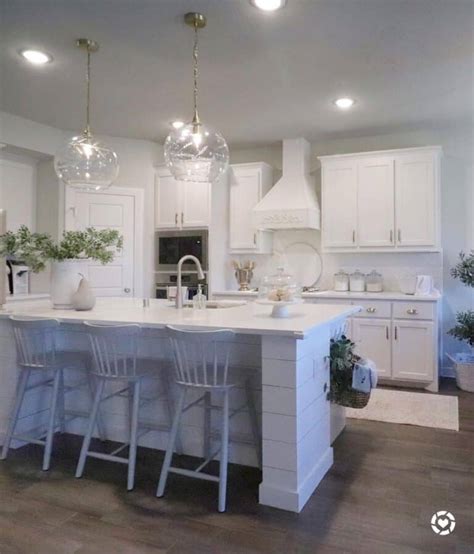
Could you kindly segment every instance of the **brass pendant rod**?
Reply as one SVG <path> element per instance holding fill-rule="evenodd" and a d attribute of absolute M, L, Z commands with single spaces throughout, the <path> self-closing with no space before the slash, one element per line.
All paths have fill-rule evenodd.
<path fill-rule="evenodd" d="M 194 60 L 193 73 L 194 84 L 193 95 L 194 110 L 193 119 L 193 125 L 198 126 L 200 123 L 198 112 L 198 56 L 199 52 L 198 47 L 198 28 L 197 21 L 195 21 L 194 26 L 194 37 L 193 60 Z"/>
<path fill-rule="evenodd" d="M 90 122 L 90 99 L 91 77 L 91 54 L 95 52 L 99 49 L 99 44 L 95 41 L 85 38 L 81 38 L 76 40 L 76 47 L 86 50 L 87 55 L 86 76 L 86 126 L 83 133 L 85 137 L 91 137 Z"/>

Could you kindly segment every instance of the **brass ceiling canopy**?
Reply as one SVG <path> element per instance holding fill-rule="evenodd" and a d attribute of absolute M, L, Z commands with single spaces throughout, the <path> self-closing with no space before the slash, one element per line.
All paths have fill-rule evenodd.
<path fill-rule="evenodd" d="M 80 38 L 76 40 L 76 46 L 79 48 L 86 50 L 88 53 L 97 52 L 99 48 L 99 44 L 95 41 L 90 39 L 84 38 Z"/>
<path fill-rule="evenodd" d="M 190 12 L 185 14 L 184 19 L 185 23 L 191 27 L 201 29 L 205 27 L 207 23 L 207 18 L 203 14 L 196 12 Z"/>

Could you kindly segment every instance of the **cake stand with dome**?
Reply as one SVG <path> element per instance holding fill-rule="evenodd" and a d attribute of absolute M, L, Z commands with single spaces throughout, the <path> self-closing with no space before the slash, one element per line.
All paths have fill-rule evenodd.
<path fill-rule="evenodd" d="M 271 316 L 277 318 L 284 318 L 290 315 L 288 307 L 295 304 L 302 303 L 301 292 L 301 287 L 291 275 L 284 272 L 284 267 L 279 267 L 276 274 L 267 276 L 262 279 L 259 288 L 259 296 L 256 302 L 263 305 L 269 305 L 273 307 Z"/>

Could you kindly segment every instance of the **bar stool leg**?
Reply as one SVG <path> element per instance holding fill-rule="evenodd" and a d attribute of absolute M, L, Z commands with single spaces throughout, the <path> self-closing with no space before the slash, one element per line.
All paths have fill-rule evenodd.
<path fill-rule="evenodd" d="M 96 382 L 93 375 L 91 374 L 89 370 L 86 370 L 89 391 L 91 403 L 93 405 L 96 389 Z M 106 441 L 106 435 L 102 421 L 100 410 L 100 404 L 97 416 L 97 428 L 99 437 L 101 441 Z"/>
<path fill-rule="evenodd" d="M 0 458 L 1 460 L 5 460 L 7 457 L 13 435 L 16 427 L 27 384 L 30 374 L 30 370 L 26 369 L 22 369 L 20 373 L 16 396 L 13 408 L 11 414 L 6 435 L 5 434 L 4 442 Z"/>
<path fill-rule="evenodd" d="M 255 447 L 257 455 L 257 459 L 258 465 L 261 470 L 262 467 L 262 458 L 261 439 L 261 435 L 256 408 L 254 398 L 250 385 L 250 379 L 246 379 L 245 384 L 246 398 L 248 407 L 251 424 Z"/>
<path fill-rule="evenodd" d="M 211 448 L 212 444 L 211 439 L 211 392 L 205 392 L 204 397 L 204 439 L 203 456 L 206 460 L 211 454 Z"/>
<path fill-rule="evenodd" d="M 131 417 L 130 426 L 130 435 L 129 456 L 128 469 L 127 490 L 131 491 L 134 487 L 135 468 L 136 462 L 138 427 L 138 423 L 140 400 L 140 387 L 141 383 L 138 379 L 133 385 L 133 396 Z"/>
<path fill-rule="evenodd" d="M 58 407 L 60 426 L 60 432 L 64 434 L 66 430 L 65 423 L 65 390 L 64 373 L 62 369 L 57 371 L 60 373 L 59 394 L 59 403 Z"/>
<path fill-rule="evenodd" d="M 158 497 L 162 497 L 164 493 L 166 485 L 169 469 L 171 462 L 177 436 L 186 394 L 186 387 L 180 387 L 178 400 L 176 410 L 173 421 L 168 444 L 162 468 L 156 495 Z"/>
<path fill-rule="evenodd" d="M 59 400 L 61 377 L 61 370 L 56 370 L 54 377 L 52 397 L 51 400 L 48 427 L 44 452 L 42 470 L 47 471 L 50 466 L 50 462 L 52 447 L 56 426 L 57 405 Z"/>
<path fill-rule="evenodd" d="M 224 400 L 222 412 L 222 422 L 221 443 L 220 460 L 219 483 L 219 491 L 218 512 L 224 512 L 226 508 L 227 475 L 228 455 L 229 431 L 229 394 L 228 390 L 224 390 Z"/>
<path fill-rule="evenodd" d="M 168 372 L 162 372 L 162 385 L 165 391 L 167 398 L 167 403 L 166 401 L 169 422 L 171 428 L 176 410 L 176 403 Z M 177 454 L 182 454 L 183 450 L 182 446 L 182 442 L 179 430 L 176 439 L 176 445 L 175 450 Z"/>
<path fill-rule="evenodd" d="M 78 463 L 75 476 L 78 478 L 82 477 L 84 470 L 86 459 L 96 422 L 100 403 L 105 383 L 105 379 L 100 379 L 96 389 L 92 410 L 89 420 L 88 429 L 84 438 Z"/>

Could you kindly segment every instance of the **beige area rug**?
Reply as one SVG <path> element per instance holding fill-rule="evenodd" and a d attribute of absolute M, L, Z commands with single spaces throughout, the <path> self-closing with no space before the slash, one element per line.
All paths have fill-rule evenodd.
<path fill-rule="evenodd" d="M 454 396 L 383 389 L 373 389 L 368 405 L 364 408 L 358 409 L 346 408 L 346 417 L 401 424 L 406 424 L 459 431 L 459 419 L 458 398 Z"/>

